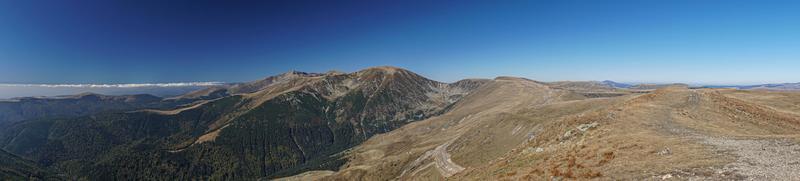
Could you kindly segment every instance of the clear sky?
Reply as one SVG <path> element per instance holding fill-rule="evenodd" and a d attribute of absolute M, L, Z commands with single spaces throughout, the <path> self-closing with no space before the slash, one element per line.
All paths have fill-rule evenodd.
<path fill-rule="evenodd" d="M 605 1 L 601 0 L 513 1 L 383 1 L 230 1 L 99 0 L 95 1 L 75 0 L 0 0 L 0 83 L 124 83 L 213 81 L 236 82 L 253 80 L 290 70 L 324 72 L 328 70 L 353 71 L 370 66 L 391 65 L 406 68 L 436 80 L 447 81 L 473 77 L 490 78 L 501 75 L 520 76 L 543 81 L 566 80 L 612 80 L 624 82 L 673 82 L 721 84 L 800 82 L 800 1 L 664 0 Z"/>

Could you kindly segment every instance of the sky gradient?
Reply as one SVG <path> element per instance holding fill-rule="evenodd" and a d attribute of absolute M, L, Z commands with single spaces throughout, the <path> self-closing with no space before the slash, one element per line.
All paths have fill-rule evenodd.
<path fill-rule="evenodd" d="M 491 78 L 502 75 L 520 76 L 543 81 L 570 80 L 612 80 L 622 82 L 648 82 L 655 83 L 678 82 L 698 84 L 746 84 L 800 82 L 800 3 L 796 1 L 737 1 L 733 0 L 637 1 L 438 1 L 213 1 L 195 0 L 177 1 L 44 0 L 12 1 L 0 0 L 0 83 L 139 83 L 220 81 L 225 82 L 249 81 L 291 70 L 322 72 L 330 70 L 353 71 L 371 66 L 388 65 L 406 68 L 433 79 L 449 82 L 464 78 Z"/>

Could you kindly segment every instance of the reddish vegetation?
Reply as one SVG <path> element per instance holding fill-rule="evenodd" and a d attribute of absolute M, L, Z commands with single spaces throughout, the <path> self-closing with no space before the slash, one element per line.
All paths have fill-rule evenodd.
<path fill-rule="evenodd" d="M 423 179 L 438 180 L 543 180 L 558 179 L 649 180 L 669 174 L 680 179 L 710 180 L 743 177 L 718 174 L 720 170 L 713 170 L 731 162 L 731 158 L 701 140 L 710 137 L 720 137 L 722 144 L 730 144 L 730 137 L 755 137 L 786 136 L 800 130 L 800 117 L 791 112 L 791 108 L 773 109 L 774 105 L 797 105 L 795 101 L 767 105 L 729 97 L 710 89 L 689 89 L 684 86 L 673 86 L 646 92 L 632 92 L 616 97 L 592 98 L 553 93 L 563 90 L 574 90 L 535 86 L 509 86 L 532 84 L 520 79 L 499 79 L 494 82 L 497 87 L 484 87 L 475 92 L 484 94 L 471 96 L 454 110 L 438 119 L 421 121 L 406 129 L 400 129 L 402 133 L 390 133 L 364 147 L 371 149 L 396 148 L 393 144 L 421 142 L 426 144 L 403 144 L 402 152 L 389 149 L 397 153 L 413 153 L 417 150 L 427 151 L 442 141 L 458 140 L 457 149 L 447 151 L 453 155 L 453 162 L 464 166 L 465 170 L 458 173 L 440 177 L 441 171 L 430 169 L 411 173 L 426 173 L 407 177 L 369 177 L 405 180 Z M 379 159 L 356 162 L 349 173 L 375 171 L 388 174 L 399 172 L 380 166 L 384 161 L 406 163 L 418 157 L 414 156 L 405 157 L 401 154 L 395 157 L 388 154 L 383 161 Z M 492 142 L 513 140 L 524 135 L 527 129 L 530 136 L 508 146 L 487 146 Z M 484 157 L 485 153 L 502 149 L 508 149 L 497 156 Z M 676 174 L 689 170 L 691 178 Z M 468 115 L 481 115 L 480 119 L 469 119 Z M 503 106 L 502 111 L 486 110 Z M 342 173 L 342 178 L 355 178 Z M 541 91 L 537 94 L 524 95 L 536 91 Z M 498 104 L 483 108 L 488 103 Z M 525 104 L 514 104 L 519 100 Z"/>
<path fill-rule="evenodd" d="M 608 151 L 610 152 L 604 152 L 603 155 L 603 159 L 599 161 L 598 165 L 602 165 L 607 163 L 613 159 L 614 159 L 614 152 Z"/>

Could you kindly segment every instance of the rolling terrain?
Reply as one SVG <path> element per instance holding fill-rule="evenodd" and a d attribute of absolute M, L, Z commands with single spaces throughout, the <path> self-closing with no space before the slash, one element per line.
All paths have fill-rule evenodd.
<path fill-rule="evenodd" d="M 315 171 L 284 179 L 288 180 L 310 178 L 321 180 L 547 180 L 554 179 L 653 180 L 779 180 L 798 177 L 800 159 L 792 155 L 800 154 L 797 136 L 800 126 L 797 106 L 800 102 L 796 93 L 718 89 L 690 89 L 684 85 L 663 86 L 654 91 L 644 93 L 637 91 L 614 97 L 588 97 L 579 90 L 598 85 L 593 82 L 571 88 L 562 83 L 548 84 L 517 78 L 498 78 L 480 88 L 455 105 L 450 112 L 404 126 L 394 131 L 374 137 L 346 153 L 350 161 L 337 171 Z M 603 88 L 594 92 L 609 91 Z"/>
<path fill-rule="evenodd" d="M 0 149 L 5 150 L 0 163 L 23 163 L 28 166 L 4 170 L 7 178 L 33 177 L 102 180 L 252 180 L 267 179 L 290 180 L 558 180 L 567 179 L 590 180 L 778 180 L 800 177 L 798 133 L 800 129 L 800 93 L 783 91 L 692 88 L 684 84 L 630 85 L 607 81 L 584 81 L 541 82 L 518 77 L 500 77 L 493 79 L 467 79 L 451 83 L 436 82 L 404 69 L 392 67 L 376 67 L 354 72 L 309 73 L 293 71 L 247 83 L 213 87 L 170 98 L 147 99 L 143 104 L 116 110 L 85 111 L 79 114 L 18 119 L 0 132 Z M 120 100 L 130 104 L 142 100 L 86 94 L 73 97 L 95 96 L 107 101 Z"/>

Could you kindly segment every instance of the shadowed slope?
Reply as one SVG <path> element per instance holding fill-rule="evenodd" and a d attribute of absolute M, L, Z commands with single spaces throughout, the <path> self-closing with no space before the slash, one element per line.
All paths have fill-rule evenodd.
<path fill-rule="evenodd" d="M 373 135 L 387 132 L 411 122 L 440 114 L 476 87 L 480 87 L 480 81 L 458 84 L 446 84 L 430 80 L 406 70 L 390 67 L 378 67 L 347 74 L 333 73 L 310 76 L 285 74 L 272 79 L 267 86 L 250 93 L 235 94 L 174 110 L 160 111 L 152 110 L 102 114 L 79 118 L 38 120 L 16 125 L 6 134 L 0 135 L 0 145 L 14 152 L 37 161 L 42 164 L 62 168 L 72 175 L 89 179 L 119 179 L 123 178 L 162 179 L 194 178 L 201 179 L 247 179 L 287 175 L 314 168 L 335 169 L 341 164 L 338 153 L 362 142 Z"/>
<path fill-rule="evenodd" d="M 0 149 L 0 179 L 5 180 L 65 180 L 54 173 L 44 168 L 40 167 L 34 163 L 24 159 Z"/>
<path fill-rule="evenodd" d="M 381 180 L 399 178 L 433 178 L 451 176 L 460 172 L 466 167 L 481 165 L 508 151 L 514 146 L 530 138 L 532 132 L 536 130 L 535 126 L 519 124 L 528 118 L 518 117 L 514 114 L 522 109 L 540 106 L 560 101 L 565 97 L 570 97 L 570 92 L 551 89 L 544 85 L 528 80 L 517 78 L 501 77 L 480 88 L 453 106 L 451 112 L 419 122 L 412 123 L 397 130 L 374 137 L 350 152 L 350 160 L 346 166 L 336 174 L 327 178 L 331 179 L 338 178 L 346 179 L 358 178 L 366 180 Z"/>
<path fill-rule="evenodd" d="M 11 101 L 0 101 L 0 126 L 4 127 L 23 120 L 50 117 L 58 117 L 81 116 L 107 111 L 121 111 L 145 108 L 163 108 L 175 105 L 169 103 L 161 102 L 161 98 L 150 95 L 143 95 L 111 96 L 89 93 L 84 93 L 79 95 L 39 98 L 18 98 Z"/>

